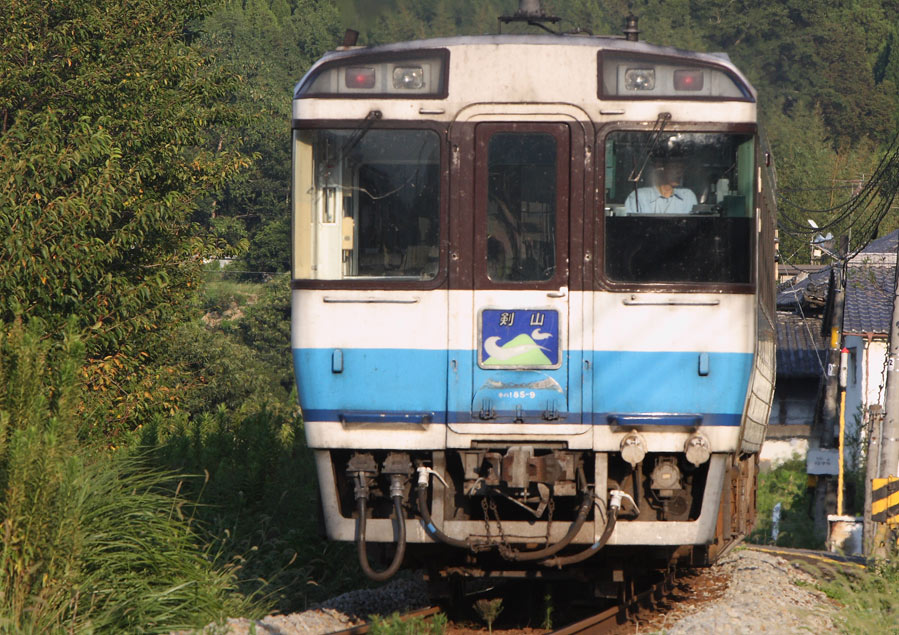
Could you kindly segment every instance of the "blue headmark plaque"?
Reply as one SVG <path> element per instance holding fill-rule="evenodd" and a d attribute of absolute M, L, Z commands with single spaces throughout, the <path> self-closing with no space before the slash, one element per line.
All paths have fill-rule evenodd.
<path fill-rule="evenodd" d="M 482 309 L 481 314 L 480 335 L 479 366 L 486 369 L 491 368 L 525 369 L 536 368 L 558 368 L 560 364 L 560 331 L 558 311 L 550 309 Z"/>

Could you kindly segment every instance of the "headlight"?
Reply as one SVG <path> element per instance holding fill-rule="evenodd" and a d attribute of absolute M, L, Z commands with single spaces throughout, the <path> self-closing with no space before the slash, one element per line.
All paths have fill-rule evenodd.
<path fill-rule="evenodd" d="M 421 89 L 424 84 L 424 75 L 423 68 L 419 66 L 396 66 L 393 71 L 393 87 L 399 89 Z"/>
<path fill-rule="evenodd" d="M 625 90 L 654 90 L 655 86 L 655 69 L 649 68 L 628 68 L 625 73 Z"/>

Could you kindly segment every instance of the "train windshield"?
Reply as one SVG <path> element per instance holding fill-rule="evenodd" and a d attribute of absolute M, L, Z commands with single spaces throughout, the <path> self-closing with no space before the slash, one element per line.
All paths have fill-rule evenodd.
<path fill-rule="evenodd" d="M 750 283 L 751 272 L 754 165 L 754 139 L 749 135 L 718 133 L 651 132 L 619 131 L 607 135 L 605 148 L 605 273 L 611 281 L 627 283 Z"/>
<path fill-rule="evenodd" d="M 296 278 L 317 279 L 402 278 L 426 280 L 436 277 L 439 258 L 439 135 L 429 130 L 360 129 L 321 129 L 296 131 L 294 170 L 295 242 L 294 263 Z"/>

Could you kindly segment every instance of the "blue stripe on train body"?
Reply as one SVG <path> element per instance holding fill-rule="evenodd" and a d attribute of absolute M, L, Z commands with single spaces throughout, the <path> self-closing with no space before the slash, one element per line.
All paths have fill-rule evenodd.
<path fill-rule="evenodd" d="M 475 393 L 493 378 L 502 377 L 511 387 L 506 392 L 512 393 L 521 380 L 539 373 L 567 388 L 567 398 L 561 400 L 559 423 L 590 422 L 600 425 L 614 424 L 616 415 L 631 413 L 687 413 L 701 415 L 705 425 L 739 425 L 754 357 L 747 353 L 708 353 L 707 374 L 699 375 L 699 352 L 593 351 L 585 354 L 592 359 L 592 373 L 569 379 L 568 356 L 576 362 L 576 368 L 582 367 L 580 351 L 566 351 L 560 369 L 533 371 L 492 370 L 477 368 L 473 351 L 402 349 L 339 349 L 339 368 L 335 366 L 335 349 L 293 349 L 299 398 L 306 419 L 312 421 L 336 421 L 346 416 L 364 416 L 378 413 L 377 419 L 388 421 L 414 420 L 421 415 L 436 423 L 477 421 L 479 404 L 474 402 Z M 582 387 L 586 387 L 592 381 L 589 409 L 584 417 Z M 678 423 L 680 419 L 660 417 L 655 422 L 649 416 L 642 423 Z M 451 359 L 456 361 L 450 391 L 448 396 L 448 367 Z M 503 417 L 503 392 L 498 392 L 497 415 Z M 511 393 L 508 402 L 516 402 Z"/>

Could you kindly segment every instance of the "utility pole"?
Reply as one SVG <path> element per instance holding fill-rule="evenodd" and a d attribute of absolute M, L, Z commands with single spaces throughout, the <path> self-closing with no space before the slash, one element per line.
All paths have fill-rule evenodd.
<path fill-rule="evenodd" d="M 886 376 L 885 413 L 878 461 L 879 467 L 878 473 L 879 479 L 897 475 L 897 466 L 899 466 L 899 289 L 896 284 L 899 280 L 899 276 L 894 276 L 894 293 L 888 350 L 888 366 Z"/>
<path fill-rule="evenodd" d="M 876 456 L 869 452 L 868 461 L 877 464 L 877 478 L 885 478 L 899 474 L 899 242 L 897 242 L 897 257 L 895 265 L 893 288 L 894 293 L 887 355 L 885 410 L 879 432 L 878 444 L 872 438 L 869 448 L 875 451 Z M 880 555 L 878 545 L 882 541 L 876 536 L 886 527 L 882 524 L 879 530 L 874 529 L 873 522 L 869 530 L 866 522 L 865 535 L 874 534 L 873 547 L 875 555 Z M 870 516 L 870 509 L 866 506 L 866 521 Z M 866 492 L 873 486 L 869 481 L 866 485 Z M 872 436 L 878 433 L 876 426 L 872 431 Z"/>
<path fill-rule="evenodd" d="M 872 505 L 873 499 L 872 488 L 873 480 L 878 477 L 879 470 L 880 444 L 883 426 L 883 410 L 880 404 L 870 406 L 868 414 L 866 463 L 865 470 L 864 528 L 863 533 L 863 548 L 866 555 L 870 554 L 870 548 L 874 543 L 874 536 L 875 528 L 872 519 Z"/>
<path fill-rule="evenodd" d="M 824 392 L 824 399 L 821 411 L 820 428 L 818 432 L 820 449 L 834 449 L 836 444 L 838 452 L 840 447 L 836 442 L 839 419 L 839 404 L 840 394 L 839 377 L 842 331 L 845 297 L 846 260 L 846 241 L 845 236 L 841 242 L 840 257 L 834 263 L 831 270 L 831 294 L 832 300 L 829 324 L 829 347 L 826 365 Z M 837 490 L 840 484 L 840 479 L 823 474 L 818 476 L 814 496 L 814 523 L 816 534 L 828 535 L 828 516 L 836 510 L 840 496 Z M 837 457 L 838 463 L 841 457 Z"/>
<path fill-rule="evenodd" d="M 825 393 L 822 416 L 822 426 L 820 439 L 822 448 L 833 448 L 838 425 L 839 375 L 841 347 L 841 336 L 845 298 L 845 263 L 841 263 L 841 267 L 832 269 L 834 280 L 832 310 L 831 314 L 829 339 L 830 345 L 827 362 L 825 384 Z"/>

